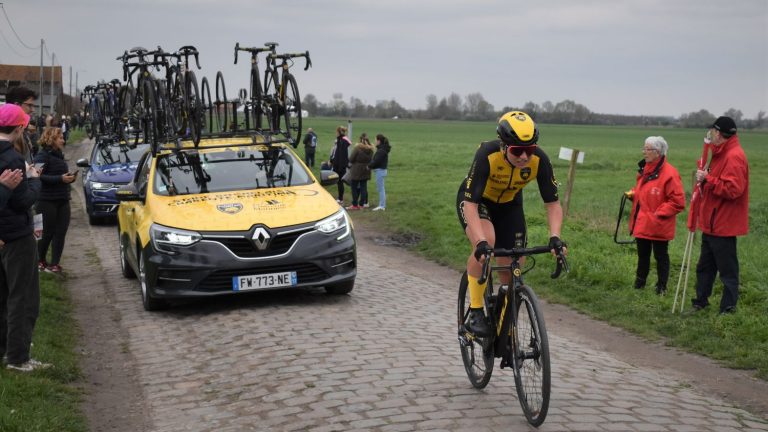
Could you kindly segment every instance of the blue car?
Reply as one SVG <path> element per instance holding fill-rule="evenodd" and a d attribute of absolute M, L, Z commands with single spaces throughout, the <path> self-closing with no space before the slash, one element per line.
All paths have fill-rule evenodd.
<path fill-rule="evenodd" d="M 141 156 L 150 148 L 148 144 L 125 145 L 107 140 L 99 140 L 94 146 L 89 160 L 83 158 L 76 162 L 77 166 L 84 169 L 83 184 L 86 207 L 90 225 L 94 225 L 106 219 L 114 220 L 119 203 L 116 197 L 116 192 L 119 187 L 128 184 L 132 179 Z"/>

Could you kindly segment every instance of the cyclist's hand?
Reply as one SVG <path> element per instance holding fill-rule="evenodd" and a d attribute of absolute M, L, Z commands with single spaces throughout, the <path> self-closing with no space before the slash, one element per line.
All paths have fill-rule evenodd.
<path fill-rule="evenodd" d="M 567 244 L 561 240 L 558 236 L 552 236 L 549 240 L 549 246 L 551 251 L 553 255 L 557 256 L 561 251 L 565 255 L 567 255 Z"/>
<path fill-rule="evenodd" d="M 490 246 L 487 241 L 483 240 L 476 245 L 474 253 L 474 257 L 478 262 L 482 262 L 480 258 L 486 257 L 490 257 L 493 250 Z"/>

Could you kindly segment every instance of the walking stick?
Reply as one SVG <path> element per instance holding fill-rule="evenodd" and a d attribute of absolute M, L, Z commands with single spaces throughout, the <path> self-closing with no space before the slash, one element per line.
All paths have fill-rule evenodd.
<path fill-rule="evenodd" d="M 697 228 L 698 216 L 700 206 L 702 190 L 702 184 L 698 181 L 694 187 L 691 198 L 687 225 L 689 231 L 685 247 L 682 261 L 680 274 L 678 279 L 672 311 L 673 314 L 677 306 L 677 302 L 681 284 L 683 281 L 683 290 L 680 303 L 680 313 L 683 312 L 685 301 L 685 294 L 687 289 L 693 245 Z M 697 162 L 697 166 L 699 170 L 708 170 L 709 162 L 708 158 L 711 145 L 708 139 L 705 138 L 701 157 Z"/>

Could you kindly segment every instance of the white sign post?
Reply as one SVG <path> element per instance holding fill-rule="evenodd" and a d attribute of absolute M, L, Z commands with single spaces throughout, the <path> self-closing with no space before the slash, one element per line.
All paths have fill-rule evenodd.
<path fill-rule="evenodd" d="M 570 199 L 572 193 L 577 163 L 583 164 L 585 153 L 581 152 L 580 150 L 561 147 L 559 154 L 559 159 L 568 160 L 570 161 L 568 174 L 567 185 L 563 200 L 563 208 L 564 216 L 568 215 Z"/>

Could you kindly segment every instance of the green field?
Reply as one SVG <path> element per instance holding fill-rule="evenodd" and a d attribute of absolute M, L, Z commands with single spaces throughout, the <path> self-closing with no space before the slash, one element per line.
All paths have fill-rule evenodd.
<path fill-rule="evenodd" d="M 651 288 L 636 290 L 632 288 L 636 263 L 636 249 L 632 246 L 614 244 L 613 237 L 621 194 L 633 186 L 644 140 L 649 135 L 663 135 L 670 145 L 668 160 L 680 171 L 688 196 L 696 160 L 700 155 L 705 131 L 697 129 L 573 126 L 543 124 L 539 144 L 549 154 L 561 184 L 561 198 L 565 189 L 569 161 L 556 159 L 561 146 L 585 151 L 585 163 L 577 166 L 569 215 L 564 224 L 562 237 L 568 242 L 571 273 L 555 281 L 550 280 L 551 263 L 540 258 L 538 267 L 525 279 L 549 302 L 566 304 L 575 309 L 648 338 L 706 355 L 734 368 L 755 369 L 761 378 L 768 380 L 768 288 L 763 281 L 768 280 L 768 260 L 758 247 L 768 236 L 768 181 L 761 174 L 768 164 L 768 133 L 743 131 L 739 137 L 750 162 L 750 235 L 738 239 L 741 274 L 741 294 L 736 315 L 717 315 L 722 288 L 718 280 L 711 302 L 714 306 L 699 314 L 680 316 L 671 312 L 687 231 L 685 225 L 687 211 L 678 216 L 677 238 L 669 244 L 672 266 L 667 296 L 657 297 Z M 361 132 L 386 134 L 393 146 L 387 181 L 387 213 L 356 212 L 353 217 L 361 223 L 377 224 L 403 239 L 419 239 L 411 246 L 414 250 L 433 260 L 459 270 L 463 266 L 470 248 L 456 219 L 454 202 L 458 185 L 466 174 L 477 144 L 481 141 L 494 138 L 495 123 L 384 120 L 353 120 L 351 133 L 354 143 Z M 544 211 L 534 183 L 524 191 L 530 245 L 547 242 Z M 307 118 L 303 127 L 313 127 L 319 136 L 318 162 L 327 158 L 335 137 L 335 126 L 348 124 L 346 119 Z M 688 312 L 696 274 L 692 269 L 685 307 Z M 369 186 L 371 205 L 377 205 L 374 181 Z M 693 267 L 699 254 L 700 233 L 693 251 Z M 655 283 L 655 262 L 648 280 Z M 453 295 L 456 287 L 446 287 L 447 295 Z"/>

